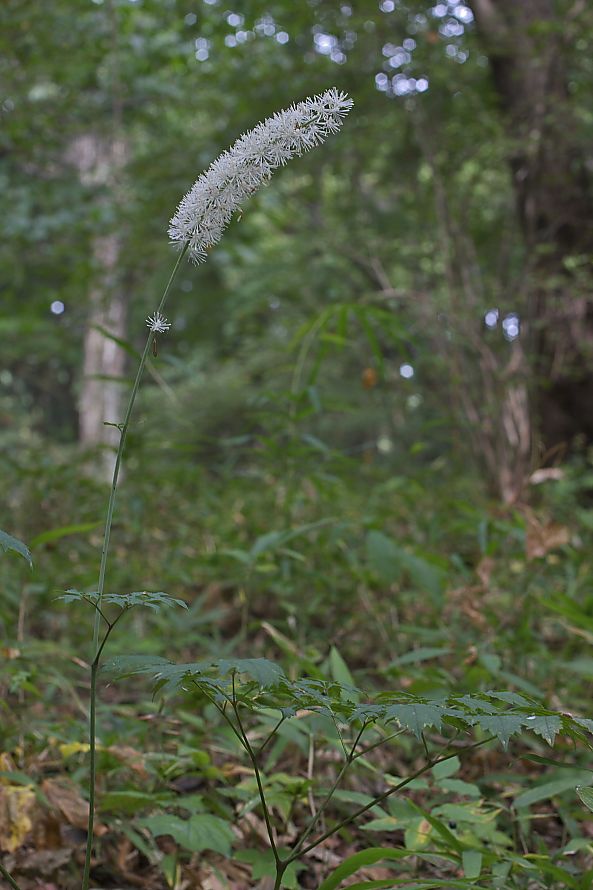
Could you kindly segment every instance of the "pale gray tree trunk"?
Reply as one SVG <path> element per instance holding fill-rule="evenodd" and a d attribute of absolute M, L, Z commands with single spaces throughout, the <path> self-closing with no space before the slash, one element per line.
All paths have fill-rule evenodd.
<path fill-rule="evenodd" d="M 103 448 L 97 474 L 107 481 L 111 480 L 120 430 L 107 424 L 121 423 L 123 389 L 122 380 L 125 368 L 125 352 L 113 338 L 126 339 L 126 299 L 119 272 L 122 244 L 121 232 L 97 235 L 92 242 L 95 277 L 88 296 L 88 312 L 84 342 L 83 374 L 78 399 L 80 445 L 86 448 Z M 90 186 L 105 186 L 107 195 L 117 193 L 117 178 L 125 163 L 125 144 L 120 140 L 104 138 L 95 134 L 87 134 L 77 138 L 69 148 L 68 158 L 75 166 L 83 183 Z M 102 201 L 116 200 L 105 196 Z"/>

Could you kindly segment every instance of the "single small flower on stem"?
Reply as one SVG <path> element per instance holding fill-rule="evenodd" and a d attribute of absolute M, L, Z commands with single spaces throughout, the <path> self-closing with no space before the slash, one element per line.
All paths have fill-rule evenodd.
<path fill-rule="evenodd" d="M 321 94 L 297 103 L 267 119 L 239 138 L 229 150 L 223 152 L 199 178 L 182 200 L 170 223 L 169 234 L 172 242 L 189 246 L 189 254 L 197 262 L 205 261 L 207 249 L 219 241 L 225 228 L 242 203 L 261 186 L 269 180 L 273 171 L 295 156 L 299 156 L 323 142 L 328 135 L 339 131 L 346 115 L 354 103 L 345 93 L 333 88 Z"/>
<path fill-rule="evenodd" d="M 147 316 L 146 323 L 152 332 L 159 333 L 167 332 L 171 328 L 171 323 L 168 323 L 166 318 L 158 312 L 155 312 L 153 316 Z"/>

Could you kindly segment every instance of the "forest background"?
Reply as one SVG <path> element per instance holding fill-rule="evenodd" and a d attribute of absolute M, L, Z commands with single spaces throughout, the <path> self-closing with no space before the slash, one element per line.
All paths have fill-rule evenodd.
<path fill-rule="evenodd" d="M 168 307 L 172 330 L 158 339 L 128 441 L 107 586 L 114 591 L 162 590 L 189 603 L 188 614 L 133 615 L 113 643 L 113 652 L 138 651 L 187 661 L 207 655 L 267 656 L 288 670 L 409 692 L 509 690 L 590 717 L 593 624 L 591 579 L 593 392 L 593 8 L 584 0 L 473 0 L 465 2 L 291 0 L 55 0 L 51 5 L 5 0 L 0 11 L 0 329 L 3 353 L 0 371 L 0 527 L 29 545 L 34 571 L 13 553 L 1 554 L 2 708 L 0 755 L 5 788 L 25 787 L 23 775 L 46 790 L 21 824 L 0 807 L 0 845 L 28 887 L 74 887 L 85 794 L 84 708 L 89 628 L 54 599 L 62 590 L 96 585 L 106 496 L 130 374 L 175 255 L 165 230 L 178 202 L 199 173 L 244 131 L 282 107 L 335 85 L 356 102 L 340 136 L 284 169 L 245 208 L 203 266 L 183 265 Z M 100 815 L 106 838 L 95 867 L 103 886 L 153 886 L 265 887 L 267 860 L 231 855 L 230 839 L 190 846 L 153 836 L 141 819 L 191 777 L 208 809 L 228 825 L 249 808 L 255 834 L 262 823 L 237 757 L 210 715 L 180 719 L 180 705 L 162 706 L 142 684 L 129 693 L 109 686 L 101 740 L 106 749 Z M 477 876 L 457 867 L 456 879 L 480 886 L 573 887 L 593 864 L 590 817 L 574 792 L 590 762 L 585 751 L 563 749 L 561 763 L 524 739 L 463 761 L 457 780 L 478 790 L 464 797 L 462 786 L 420 788 L 411 802 L 424 813 L 384 812 L 385 822 L 344 832 L 323 858 L 302 863 L 301 886 L 316 886 L 325 868 L 368 846 L 399 842 L 410 850 L 444 841 L 425 814 L 450 805 L 432 816 L 469 833 L 480 818 L 490 830 L 471 841 L 482 857 Z M 287 844 L 312 780 L 310 750 L 296 757 L 287 738 L 276 753 L 270 780 Z M 441 863 L 410 857 L 409 880 L 452 880 Z M 366 794 L 375 780 L 361 770 L 340 805 Z M 410 768 L 422 752 L 412 738 L 393 755 Z M 385 867 L 369 867 L 368 880 L 386 880 Z M 110 791 L 148 794 L 118 803 Z M 490 865 L 482 856 L 485 844 L 499 845 Z M 511 862 L 501 886 L 493 868 Z"/>

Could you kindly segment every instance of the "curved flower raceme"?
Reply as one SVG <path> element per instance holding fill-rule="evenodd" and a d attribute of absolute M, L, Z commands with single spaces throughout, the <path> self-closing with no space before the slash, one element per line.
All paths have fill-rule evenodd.
<path fill-rule="evenodd" d="M 237 140 L 231 148 L 218 157 L 198 179 L 182 200 L 170 223 L 169 234 L 171 240 L 183 246 L 189 242 L 189 253 L 195 261 L 200 262 L 206 258 L 207 249 L 218 242 L 233 215 L 250 195 L 269 180 L 273 171 L 295 156 L 299 156 L 322 142 L 329 134 L 338 132 L 353 103 L 347 94 L 332 88 L 323 93 L 293 105 L 261 123 Z"/>

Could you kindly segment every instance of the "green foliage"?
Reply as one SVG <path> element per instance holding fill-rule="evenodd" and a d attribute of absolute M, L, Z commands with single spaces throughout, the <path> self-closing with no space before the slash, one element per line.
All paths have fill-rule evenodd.
<path fill-rule="evenodd" d="M 33 563 L 31 553 L 25 544 L 21 541 L 5 532 L 0 529 L 0 546 L 4 552 L 12 551 L 19 554 L 28 562 L 31 569 L 33 568 Z"/>
<path fill-rule="evenodd" d="M 327 681 L 310 678 L 288 680 L 279 666 L 266 659 L 220 659 L 180 665 L 147 656 L 123 656 L 106 664 L 104 669 L 119 679 L 139 674 L 152 676 L 155 692 L 169 694 L 198 689 L 218 705 L 233 702 L 254 714 L 261 708 L 277 710 L 285 720 L 305 711 L 328 717 L 334 722 L 366 727 L 376 723 L 385 726 L 395 724 L 421 738 L 425 729 L 478 729 L 507 746 L 511 737 L 529 729 L 552 746 L 558 732 L 588 745 L 588 733 L 593 730 L 593 721 L 549 710 L 535 700 L 519 694 L 503 692 L 489 692 L 433 699 L 402 693 L 382 692 L 370 698 L 360 689 L 333 680 Z"/>
<path fill-rule="evenodd" d="M 149 829 L 154 836 L 169 835 L 185 850 L 197 853 L 207 850 L 213 850 L 224 856 L 229 856 L 234 837 L 231 827 L 226 821 L 210 814 L 203 814 L 199 813 L 191 815 L 188 819 L 182 819 L 173 815 L 166 814 L 153 816 L 140 820 L 139 825 Z"/>
<path fill-rule="evenodd" d="M 156 612 L 161 608 L 171 608 L 177 606 L 187 610 L 189 605 L 183 600 L 172 597 L 165 593 L 161 592 L 138 591 L 127 594 L 118 594 L 104 593 L 100 601 L 106 605 L 114 605 L 123 610 L 127 610 L 137 606 L 144 606 Z M 84 592 L 71 588 L 65 593 L 56 598 L 68 604 L 75 602 L 87 602 L 95 608 L 98 606 L 99 596 L 96 591 L 88 591 Z"/>

